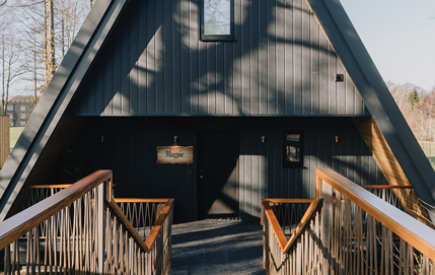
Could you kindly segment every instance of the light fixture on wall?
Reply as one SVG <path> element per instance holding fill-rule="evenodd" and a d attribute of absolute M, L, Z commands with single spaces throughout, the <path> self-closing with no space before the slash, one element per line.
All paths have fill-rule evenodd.
<path fill-rule="evenodd" d="M 343 82 L 344 80 L 344 74 L 336 74 L 336 82 Z"/>
<path fill-rule="evenodd" d="M 178 141 L 178 136 L 175 136 L 173 137 L 174 145 L 177 145 Z"/>
<path fill-rule="evenodd" d="M 335 136 L 335 142 L 338 143 L 339 141 L 339 136 Z"/>
<path fill-rule="evenodd" d="M 266 137 L 265 136 L 261 136 L 261 142 L 264 143 L 266 142 Z"/>

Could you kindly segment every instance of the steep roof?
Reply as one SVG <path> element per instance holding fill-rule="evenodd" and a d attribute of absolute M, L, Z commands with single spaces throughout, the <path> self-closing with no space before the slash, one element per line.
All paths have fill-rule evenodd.
<path fill-rule="evenodd" d="M 339 0 L 306 0 L 315 15 L 339 57 L 350 75 L 373 119 L 415 190 L 420 198 L 434 206 L 435 190 L 435 173 L 405 119 L 394 100 L 385 83 L 357 33 Z"/>
<path fill-rule="evenodd" d="M 97 1 L 56 73 L 30 119 L 23 133 L 0 173 L 0 221 L 5 218 L 19 192 L 23 186 L 48 143 L 56 128 L 62 127 L 61 120 L 77 88 L 86 75 L 95 57 L 102 48 L 109 34 L 114 27 L 127 1 L 123 0 L 114 0 L 110 1 Z M 398 162 L 420 197 L 425 201 L 435 206 L 435 174 L 379 73 L 344 10 L 339 0 L 305 0 L 309 6 L 338 56 L 349 74 L 372 117 Z"/>
<path fill-rule="evenodd" d="M 16 96 L 15 96 L 9 99 L 9 102 L 22 102 L 29 103 L 33 102 L 34 97 L 32 96 L 18 95 Z"/>

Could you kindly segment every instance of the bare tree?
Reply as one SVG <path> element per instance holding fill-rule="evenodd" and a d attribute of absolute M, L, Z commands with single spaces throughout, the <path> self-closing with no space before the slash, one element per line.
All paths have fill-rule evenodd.
<path fill-rule="evenodd" d="M 28 73 L 20 76 L 21 83 L 28 83 L 35 98 L 35 105 L 38 98 L 37 94 L 44 92 L 60 63 L 63 59 L 87 13 L 94 1 L 82 0 L 9 0 L 0 10 L 0 27 L 6 23 L 12 22 L 16 31 L 13 32 L 14 38 L 22 47 L 21 59 L 25 60 L 24 65 Z M 8 19 L 2 16 L 2 12 L 7 9 L 14 16 Z M 24 85 L 20 83 L 20 88 Z"/>
<path fill-rule="evenodd" d="M 1 105 L 2 115 L 6 115 L 10 89 L 14 82 L 19 79 L 19 77 L 27 72 L 25 66 L 22 64 L 20 64 L 21 59 L 20 58 L 21 49 L 19 44 L 15 41 L 13 36 L 9 34 L 2 33 L 0 39 L 0 43 L 1 51 L 0 55 L 1 67 L 1 78 L 2 84 L 1 88 L 2 90 Z"/>

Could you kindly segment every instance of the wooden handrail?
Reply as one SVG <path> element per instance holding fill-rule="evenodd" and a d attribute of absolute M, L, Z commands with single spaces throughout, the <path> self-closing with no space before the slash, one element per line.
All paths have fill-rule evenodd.
<path fill-rule="evenodd" d="M 314 217 L 314 216 L 319 209 L 322 205 L 323 201 L 323 199 L 316 199 L 315 201 L 314 199 L 305 213 L 297 227 L 287 243 L 285 247 L 282 251 L 283 253 L 287 253 L 291 246 L 296 242 L 298 237 L 302 234 L 305 228 Z"/>
<path fill-rule="evenodd" d="M 144 198 L 113 198 L 113 200 L 117 203 L 165 203 L 169 200 L 168 199 L 158 198 L 154 199 Z"/>
<path fill-rule="evenodd" d="M 434 230 L 386 202 L 380 199 L 370 192 L 359 186 L 343 176 L 332 170 L 327 168 L 317 168 L 315 176 L 330 185 L 336 190 L 348 198 L 366 212 L 380 222 L 394 233 L 433 261 L 435 261 L 435 235 Z"/>
<path fill-rule="evenodd" d="M 151 250 L 153 246 L 161 228 L 162 228 L 163 224 L 167 217 L 173 205 L 174 199 L 167 199 L 165 206 L 162 209 L 160 213 L 158 218 L 154 224 L 152 229 L 145 242 L 145 245 L 149 248 L 147 249 Z"/>
<path fill-rule="evenodd" d="M 66 184 L 53 184 L 37 185 L 33 185 L 29 186 L 29 189 L 62 189 L 70 187 L 73 184 L 68 184 L 64 183 Z M 113 188 L 117 185 L 112 183 L 112 188 Z"/>
<path fill-rule="evenodd" d="M 291 198 L 293 199 L 274 198 L 268 198 L 264 200 L 266 200 L 270 202 L 277 203 L 310 203 L 315 199 L 301 199 L 295 198 L 297 199 Z"/>
<path fill-rule="evenodd" d="M 29 189 L 54 189 L 58 188 L 62 189 L 63 188 L 67 188 L 71 186 L 73 184 L 47 184 L 45 185 L 35 185 L 29 186 Z"/>
<path fill-rule="evenodd" d="M 261 200 L 262 206 L 271 226 L 275 236 L 282 251 L 284 251 L 285 246 L 287 242 L 287 240 L 284 234 L 281 229 L 280 225 L 270 205 L 270 201 L 267 199 L 263 199 Z"/>
<path fill-rule="evenodd" d="M 413 189 L 413 187 L 411 186 L 402 186 L 384 185 L 361 185 L 360 187 L 364 188 L 365 189 Z"/>
<path fill-rule="evenodd" d="M 0 223 L 0 250 L 16 240 L 24 234 L 28 232 L 33 228 L 37 226 L 63 209 L 102 183 L 112 178 L 112 170 L 99 170 L 80 180 L 74 184 L 36 204 Z"/>
<path fill-rule="evenodd" d="M 40 188 L 66 188 L 57 193 L 0 223 L 0 250 L 19 238 L 30 230 L 54 215 L 102 183 L 112 178 L 112 170 L 99 170 L 77 182 L 73 184 L 41 185 L 32 186 L 31 188 L 39 189 Z M 110 190 L 105 202 L 107 207 L 109 207 L 126 229 L 139 245 L 143 249 L 149 254 L 159 232 L 173 205 L 174 199 L 119 198 L 112 198 Z M 117 204 L 118 203 L 166 203 L 161 211 L 150 233 L 145 242 L 141 238 L 138 233 Z"/>

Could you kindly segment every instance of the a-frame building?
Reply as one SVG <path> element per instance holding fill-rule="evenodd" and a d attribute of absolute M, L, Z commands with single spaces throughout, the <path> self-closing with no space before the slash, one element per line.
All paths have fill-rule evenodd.
<path fill-rule="evenodd" d="M 0 221 L 12 214 L 20 199 L 20 193 L 26 186 L 62 182 L 63 156 L 68 149 L 82 157 L 86 174 L 101 168 L 114 170 L 117 197 L 175 197 L 175 221 L 189 221 L 211 216 L 230 215 L 246 220 L 258 218 L 260 214 L 260 199 L 264 197 L 309 198 L 314 196 L 314 172 L 317 167 L 329 167 L 358 184 L 412 185 L 420 199 L 435 206 L 435 174 L 338 0 L 229 0 L 233 13 L 231 19 L 233 37 L 222 41 L 201 39 L 201 0 L 98 0 L 95 4 L 0 173 Z M 175 135 L 177 145 L 194 147 L 192 164 L 157 164 L 156 147 L 173 145 Z M 297 156 L 296 165 L 290 157 Z"/>

